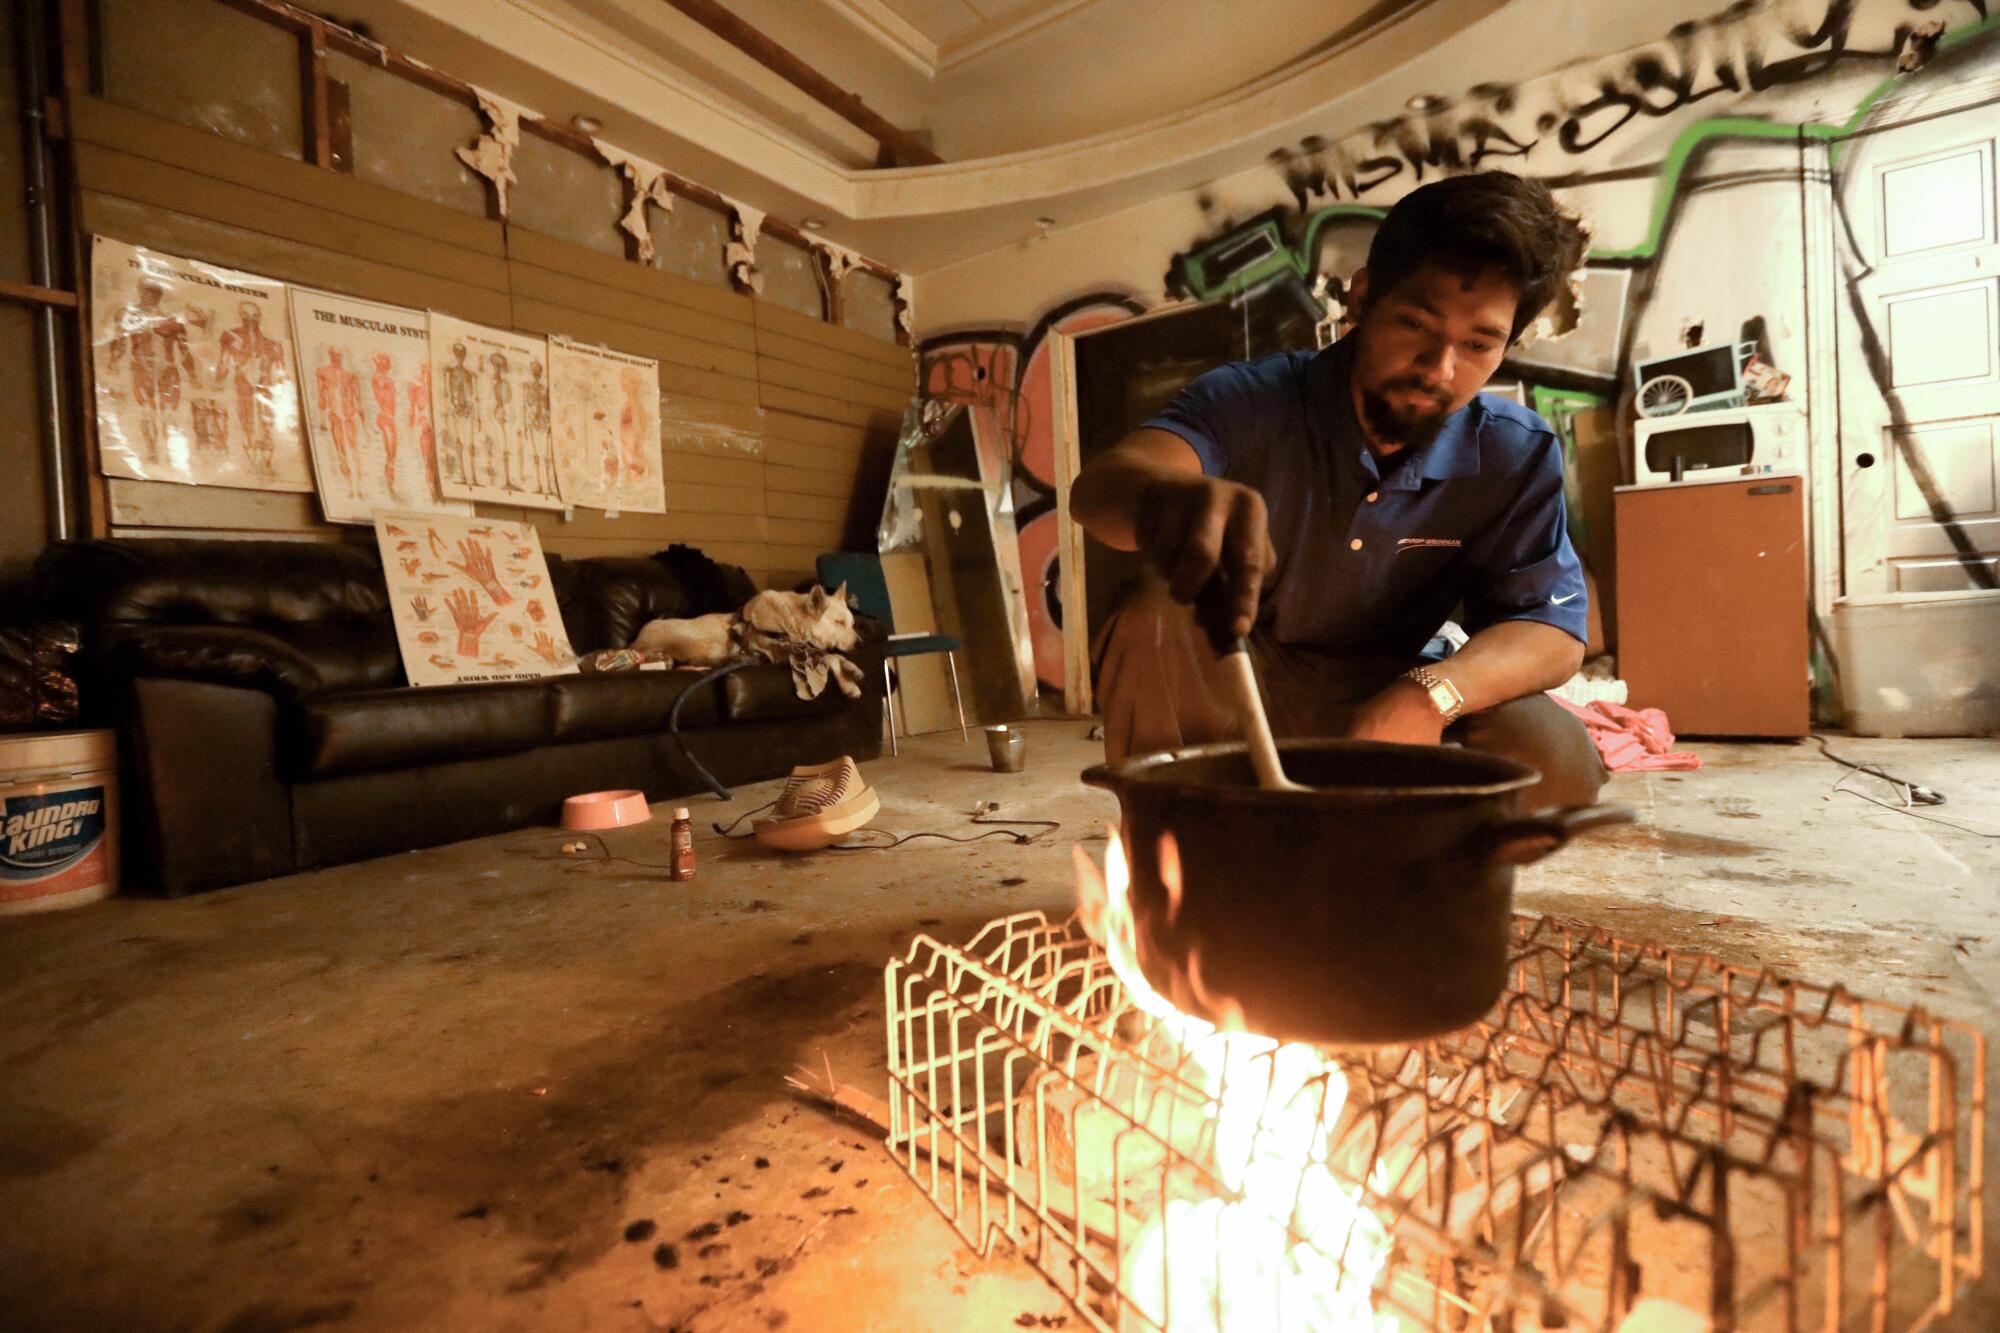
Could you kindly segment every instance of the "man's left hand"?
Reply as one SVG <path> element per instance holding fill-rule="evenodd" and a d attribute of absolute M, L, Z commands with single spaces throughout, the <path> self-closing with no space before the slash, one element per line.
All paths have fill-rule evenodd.
<path fill-rule="evenodd" d="M 1423 688 L 1407 678 L 1400 678 L 1388 687 L 1362 704 L 1349 731 L 1350 739 L 1383 741 L 1434 746 L 1439 743 L 1445 723 Z"/>

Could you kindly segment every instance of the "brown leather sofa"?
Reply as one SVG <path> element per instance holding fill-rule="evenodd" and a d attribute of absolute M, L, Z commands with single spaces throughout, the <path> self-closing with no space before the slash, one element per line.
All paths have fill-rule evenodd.
<path fill-rule="evenodd" d="M 555 676 L 535 681 L 412 689 L 405 683 L 377 551 L 358 544 L 181 540 L 110 540 L 59 544 L 44 552 L 33 575 L 41 611 L 81 625 L 80 675 L 84 723 L 119 728 L 126 888 L 176 895 L 555 821 L 564 796 L 587 790 L 636 787 L 656 802 L 704 787 L 669 731 L 669 714 L 684 693 L 679 725 L 685 748 L 724 783 L 754 782 L 844 754 L 867 759 L 881 752 L 880 694 L 850 700 L 831 689 L 811 702 L 797 698 L 786 666 L 755 665 L 691 692 L 695 673 L 663 672 Z M 577 652 L 628 645 L 646 620 L 736 609 L 750 584 L 741 572 L 679 547 L 653 558 L 550 559 L 551 583 Z M 884 628 L 868 622 L 856 659 L 867 682 L 879 681 Z"/>

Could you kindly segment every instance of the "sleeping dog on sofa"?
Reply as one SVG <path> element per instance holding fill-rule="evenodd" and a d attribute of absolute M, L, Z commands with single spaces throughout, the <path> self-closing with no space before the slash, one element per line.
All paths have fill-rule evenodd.
<path fill-rule="evenodd" d="M 830 675 L 845 695 L 859 697 L 861 670 L 842 655 L 859 645 L 859 637 L 844 583 L 832 593 L 817 585 L 808 593 L 767 591 L 756 594 L 737 613 L 715 613 L 689 619 L 658 619 L 643 625 L 632 647 L 643 653 L 668 657 L 680 666 L 713 667 L 746 657 L 789 662 L 801 697 L 816 698 Z"/>

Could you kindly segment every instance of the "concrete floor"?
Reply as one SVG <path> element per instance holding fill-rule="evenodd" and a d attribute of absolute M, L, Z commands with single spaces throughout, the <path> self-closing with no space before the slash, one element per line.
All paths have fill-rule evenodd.
<path fill-rule="evenodd" d="M 1070 848 L 1115 815 L 1113 800 L 1074 781 L 1095 753 L 1080 723 L 1032 723 L 1026 774 L 991 775 L 980 746 L 927 737 L 867 769 L 883 797 L 880 829 L 965 831 L 975 801 L 1064 826 L 1035 845 L 914 843 L 895 850 L 786 859 L 708 835 L 706 823 L 769 800 L 774 785 L 744 791 L 729 808 L 699 800 L 701 877 L 683 886 L 636 864 L 565 861 L 558 832 L 539 829 L 170 902 L 130 900 L 0 924 L 0 1323 L 8 1329 L 873 1329 L 1080 1327 L 1058 1296 L 1018 1259 L 973 1257 L 865 1132 L 787 1094 L 781 1077 L 797 1063 L 822 1063 L 874 1091 L 883 1080 L 882 965 L 920 930 L 956 942 L 993 916 L 1030 907 L 1064 911 L 1071 897 Z M 1524 873 L 1521 904 L 1934 1008 L 2000 1033 L 2000 842 L 1921 822 L 1830 790 L 1841 773 L 1808 745 L 1699 745 L 1704 771 L 1619 777 L 1607 797 L 1638 806 L 1641 822 Z M 1936 814 L 2000 833 L 2000 743 L 1838 741 L 1835 748 L 1927 782 L 1952 797 Z M 664 863 L 665 820 L 611 837 L 617 855 Z"/>

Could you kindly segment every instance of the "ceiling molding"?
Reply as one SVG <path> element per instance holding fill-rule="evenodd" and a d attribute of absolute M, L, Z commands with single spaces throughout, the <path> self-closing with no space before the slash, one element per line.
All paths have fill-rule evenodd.
<path fill-rule="evenodd" d="M 938 45 L 935 66 L 937 73 L 944 73 L 1016 41 L 1096 4 L 1099 0 L 1031 0 L 1006 17 L 996 20 L 987 20 L 962 37 L 954 38 Z"/>
<path fill-rule="evenodd" d="M 1189 167 L 1232 170 L 1251 165 L 1276 145 L 1294 139 L 1305 126 L 1325 121 L 1327 109 L 1358 96 L 1385 75 L 1500 9 L 1508 0 L 1416 0 L 1307 59 L 1196 106 L 1134 126 L 1024 152 L 932 166 L 849 174 L 855 187 L 853 219 L 909 218 L 949 214 L 1061 197 L 1099 195 L 1121 183 L 1186 175 Z"/>
<path fill-rule="evenodd" d="M 883 0 L 821 0 L 827 5 L 882 46 L 929 78 L 934 78 L 939 70 L 940 51 L 938 45 L 917 28 L 892 10 Z"/>
<path fill-rule="evenodd" d="M 830 220 L 826 235 L 899 267 L 913 267 L 897 253 L 899 238 L 934 236 L 938 219 L 953 216 L 997 225 L 1015 215 L 1053 214 L 1067 226 L 1256 165 L 1272 149 L 1360 105 L 1391 72 L 1499 9 L 1507 0 L 1416 0 L 1341 41 L 1252 84 L 1142 124 L 1024 152 L 935 166 L 874 170 L 851 168 L 656 60 L 596 22 L 583 22 L 559 0 L 382 0 L 418 13 L 515 62 L 534 52 L 520 87 L 524 100 L 547 99 L 559 115 L 566 89 L 589 90 L 592 101 L 637 123 L 610 131 L 609 140 L 785 218 L 814 212 Z"/>
<path fill-rule="evenodd" d="M 574 9 L 547 9 L 540 0 L 395 0 L 401 7 L 420 13 L 498 51 L 511 54 L 531 51 L 534 69 L 573 87 L 590 90 L 595 102 L 643 118 L 656 127 L 781 188 L 842 213 L 852 212 L 855 174 L 827 155 L 716 95 L 713 90 L 637 53 L 632 43 L 592 24 L 579 23 Z"/>

